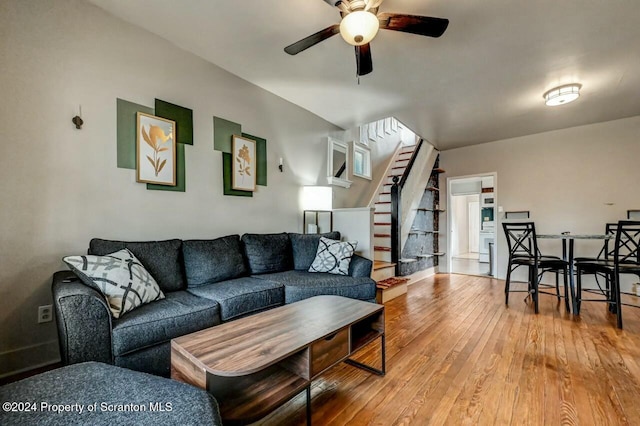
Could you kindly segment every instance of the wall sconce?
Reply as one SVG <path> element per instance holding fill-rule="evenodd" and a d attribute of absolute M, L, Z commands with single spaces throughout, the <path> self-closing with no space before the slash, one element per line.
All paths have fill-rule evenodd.
<path fill-rule="evenodd" d="M 333 197 L 332 188 L 325 186 L 304 186 L 302 196 L 303 218 L 303 233 L 319 233 L 320 229 L 319 224 L 319 213 L 329 213 L 329 232 L 333 230 L 332 199 Z M 315 213 L 315 224 L 307 224 L 307 213 Z"/>
<path fill-rule="evenodd" d="M 76 129 L 81 129 L 84 122 L 83 121 L 81 117 L 82 113 L 81 109 L 81 105 L 79 105 L 79 114 L 75 116 L 72 118 L 72 122 L 76 127 Z"/>
<path fill-rule="evenodd" d="M 279 159 L 279 165 L 278 167 L 280 172 L 283 172 L 283 159 L 281 156 Z"/>

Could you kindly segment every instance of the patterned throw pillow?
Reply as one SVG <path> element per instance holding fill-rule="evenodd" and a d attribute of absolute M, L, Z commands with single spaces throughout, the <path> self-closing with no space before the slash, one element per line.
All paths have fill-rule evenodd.
<path fill-rule="evenodd" d="M 321 237 L 319 243 L 315 259 L 309 269 L 309 272 L 324 272 L 341 275 L 348 275 L 349 267 L 352 257 L 357 246 L 357 241 L 351 242 L 342 242 Z"/>
<path fill-rule="evenodd" d="M 76 273 L 85 284 L 98 290 L 106 297 L 113 317 L 117 318 L 143 304 L 162 299 L 165 297 L 155 280 L 132 253 L 127 248 L 105 256 L 90 255 L 74 256 L 63 257 L 63 261 Z"/>

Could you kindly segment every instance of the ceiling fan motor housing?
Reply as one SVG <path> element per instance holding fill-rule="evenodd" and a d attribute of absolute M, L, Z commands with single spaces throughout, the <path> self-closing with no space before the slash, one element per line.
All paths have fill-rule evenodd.
<path fill-rule="evenodd" d="M 358 10 L 362 10 L 366 7 L 367 1 L 363 0 L 323 0 L 327 3 L 332 6 L 337 7 L 340 3 L 344 3 L 349 9 L 353 11 Z"/>

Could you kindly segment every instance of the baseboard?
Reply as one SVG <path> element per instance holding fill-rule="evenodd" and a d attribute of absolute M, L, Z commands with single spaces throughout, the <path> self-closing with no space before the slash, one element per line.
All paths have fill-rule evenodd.
<path fill-rule="evenodd" d="M 421 280 L 432 276 L 438 273 L 438 269 L 440 269 L 436 266 L 432 266 L 434 267 L 427 268 L 426 270 L 416 272 L 413 274 L 405 276 L 404 278 L 410 278 L 406 285 L 411 285 Z"/>
<path fill-rule="evenodd" d="M 60 362 L 59 346 L 57 340 L 52 340 L 46 342 L 0 353 L 0 378 L 22 373 L 30 370 L 39 368 L 48 365 Z"/>

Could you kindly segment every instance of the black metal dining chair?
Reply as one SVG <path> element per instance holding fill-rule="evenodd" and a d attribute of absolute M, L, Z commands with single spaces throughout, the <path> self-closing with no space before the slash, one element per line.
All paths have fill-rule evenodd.
<path fill-rule="evenodd" d="M 559 300 L 564 297 L 566 310 L 570 312 L 570 306 L 568 288 L 569 263 L 558 256 L 543 256 L 538 249 L 537 240 L 534 222 L 519 222 L 515 223 L 503 222 L 502 224 L 507 241 L 509 254 L 507 274 L 505 284 L 505 302 L 508 306 L 509 292 L 526 292 L 530 294 L 534 303 L 534 308 L 536 315 L 539 311 L 539 294 L 547 294 L 556 296 Z M 528 268 L 528 290 L 511 290 L 511 273 L 522 265 Z M 547 272 L 555 272 L 555 293 L 541 291 L 540 288 L 548 289 L 554 286 L 541 283 L 542 275 Z M 564 284 L 564 295 L 560 295 L 559 282 L 559 272 L 563 272 Z"/>
<path fill-rule="evenodd" d="M 639 305 L 622 302 L 622 295 L 636 295 L 632 293 L 621 291 L 620 276 L 626 274 L 631 274 L 640 277 L 640 221 L 634 221 L 622 220 L 616 225 L 615 240 L 613 251 L 604 258 L 600 259 L 576 261 L 577 285 L 577 314 L 580 310 L 581 301 L 607 302 L 609 306 L 609 311 L 616 314 L 618 328 L 623 329 L 622 312 L 622 305 L 640 307 Z M 596 274 L 597 289 L 584 289 L 582 285 L 582 275 Z M 600 294 L 604 298 L 588 299 L 583 297 L 583 293 Z M 602 287 L 597 279 L 598 274 L 605 277 L 605 288 Z"/>
<path fill-rule="evenodd" d="M 577 285 L 577 310 L 576 314 L 579 314 L 580 302 L 580 291 L 593 294 L 604 295 L 606 299 L 610 301 L 610 311 L 615 313 L 615 306 L 611 292 L 611 286 L 610 273 L 602 271 L 599 264 L 611 262 L 612 265 L 615 254 L 615 239 L 618 223 L 607 223 L 605 226 L 605 235 L 609 236 L 609 239 L 605 239 L 602 247 L 596 257 L 575 257 L 575 265 L 576 275 L 580 278 L 585 275 L 593 275 L 598 289 L 580 289 L 578 282 Z M 605 281 L 602 284 L 601 279 Z"/>

